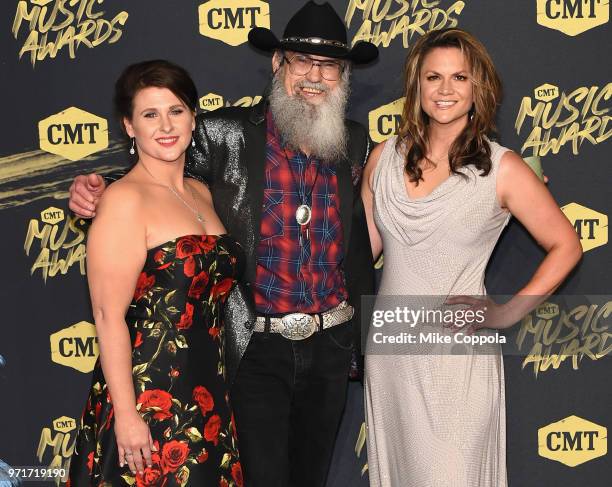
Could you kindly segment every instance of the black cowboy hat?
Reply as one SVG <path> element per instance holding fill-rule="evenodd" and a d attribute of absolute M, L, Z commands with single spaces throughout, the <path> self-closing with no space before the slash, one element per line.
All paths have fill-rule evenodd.
<path fill-rule="evenodd" d="M 250 44 L 257 48 L 268 52 L 278 49 L 287 50 L 349 60 L 356 64 L 367 64 L 378 57 L 378 48 L 370 42 L 357 42 L 350 50 L 347 40 L 347 31 L 343 22 L 331 5 L 326 2 L 321 6 L 309 0 L 287 23 L 283 36 L 280 40 L 268 28 L 256 27 L 249 32 L 248 39 Z"/>

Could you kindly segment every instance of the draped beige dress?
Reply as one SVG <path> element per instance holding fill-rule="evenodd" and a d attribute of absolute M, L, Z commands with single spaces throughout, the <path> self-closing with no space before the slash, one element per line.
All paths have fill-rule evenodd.
<path fill-rule="evenodd" d="M 506 487 L 504 374 L 500 346 L 496 344 L 498 354 L 482 354 L 477 351 L 462 355 L 438 353 L 377 355 L 366 352 L 365 389 L 368 458 L 370 486 L 378 487 Z M 384 244 L 384 264 L 379 296 L 392 295 L 438 296 L 486 294 L 484 283 L 485 268 L 495 245 L 510 216 L 499 204 L 496 194 L 496 181 L 500 160 L 506 149 L 491 141 L 492 169 L 485 178 L 471 165 L 460 170 L 466 177 L 452 175 L 423 198 L 409 198 L 403 179 L 403 159 L 395 149 L 396 138 L 392 138 L 386 143 L 373 176 L 374 218 Z"/>

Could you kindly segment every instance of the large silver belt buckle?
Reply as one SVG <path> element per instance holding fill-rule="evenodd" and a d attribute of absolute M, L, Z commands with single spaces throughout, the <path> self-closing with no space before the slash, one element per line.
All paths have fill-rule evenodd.
<path fill-rule="evenodd" d="M 312 316 L 304 313 L 292 313 L 282 317 L 281 321 L 283 328 L 280 332 L 281 335 L 286 338 L 292 340 L 302 340 L 311 336 L 316 330 L 316 322 Z"/>

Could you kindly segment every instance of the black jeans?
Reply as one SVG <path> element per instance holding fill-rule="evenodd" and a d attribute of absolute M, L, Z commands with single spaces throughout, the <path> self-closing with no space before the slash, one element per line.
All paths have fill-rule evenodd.
<path fill-rule="evenodd" d="M 317 333 L 302 341 L 291 341 L 275 333 L 254 332 L 242 360 L 231 393 L 236 422 L 239 449 L 243 470 L 245 487 L 324 487 L 333 451 L 335 440 L 345 403 L 353 336 L 352 325 L 348 322 Z"/>

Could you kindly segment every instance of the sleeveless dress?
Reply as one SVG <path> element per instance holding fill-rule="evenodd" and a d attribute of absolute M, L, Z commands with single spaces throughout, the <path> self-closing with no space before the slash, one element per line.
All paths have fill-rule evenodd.
<path fill-rule="evenodd" d="M 75 451 L 71 461 L 69 483 L 73 487 L 108 486 L 242 486 L 242 474 L 233 417 L 224 376 L 224 330 L 221 307 L 244 267 L 244 254 L 238 243 L 228 235 L 187 235 L 172 240 L 149 250 L 144 267 L 138 279 L 133 299 L 126 316 L 132 343 L 133 379 L 139 413 L 148 424 L 157 450 L 152 456 L 153 466 L 134 476 L 127 465 L 119 468 L 112 401 L 98 360 L 93 373 L 92 385 L 75 445 Z"/>
<path fill-rule="evenodd" d="M 505 444 L 505 407 L 503 363 L 499 344 L 493 344 L 494 353 L 484 354 L 475 349 L 464 354 L 426 352 L 428 345 L 414 353 L 372 354 L 366 348 L 365 387 L 368 461 L 370 485 L 376 487 L 506 487 Z M 423 198 L 408 197 L 403 178 L 404 160 L 395 149 L 396 137 L 387 140 L 373 176 L 374 219 L 383 241 L 384 267 L 377 300 L 389 299 L 393 296 L 408 296 L 417 300 L 430 296 L 445 297 L 449 295 L 485 295 L 484 276 L 487 262 L 500 235 L 511 215 L 499 206 L 496 194 L 496 181 L 500 160 L 506 149 L 490 141 L 492 165 L 490 173 L 483 178 L 474 166 L 460 168 L 464 176 L 453 174 Z M 378 329 L 370 327 L 368 346 Z"/>

